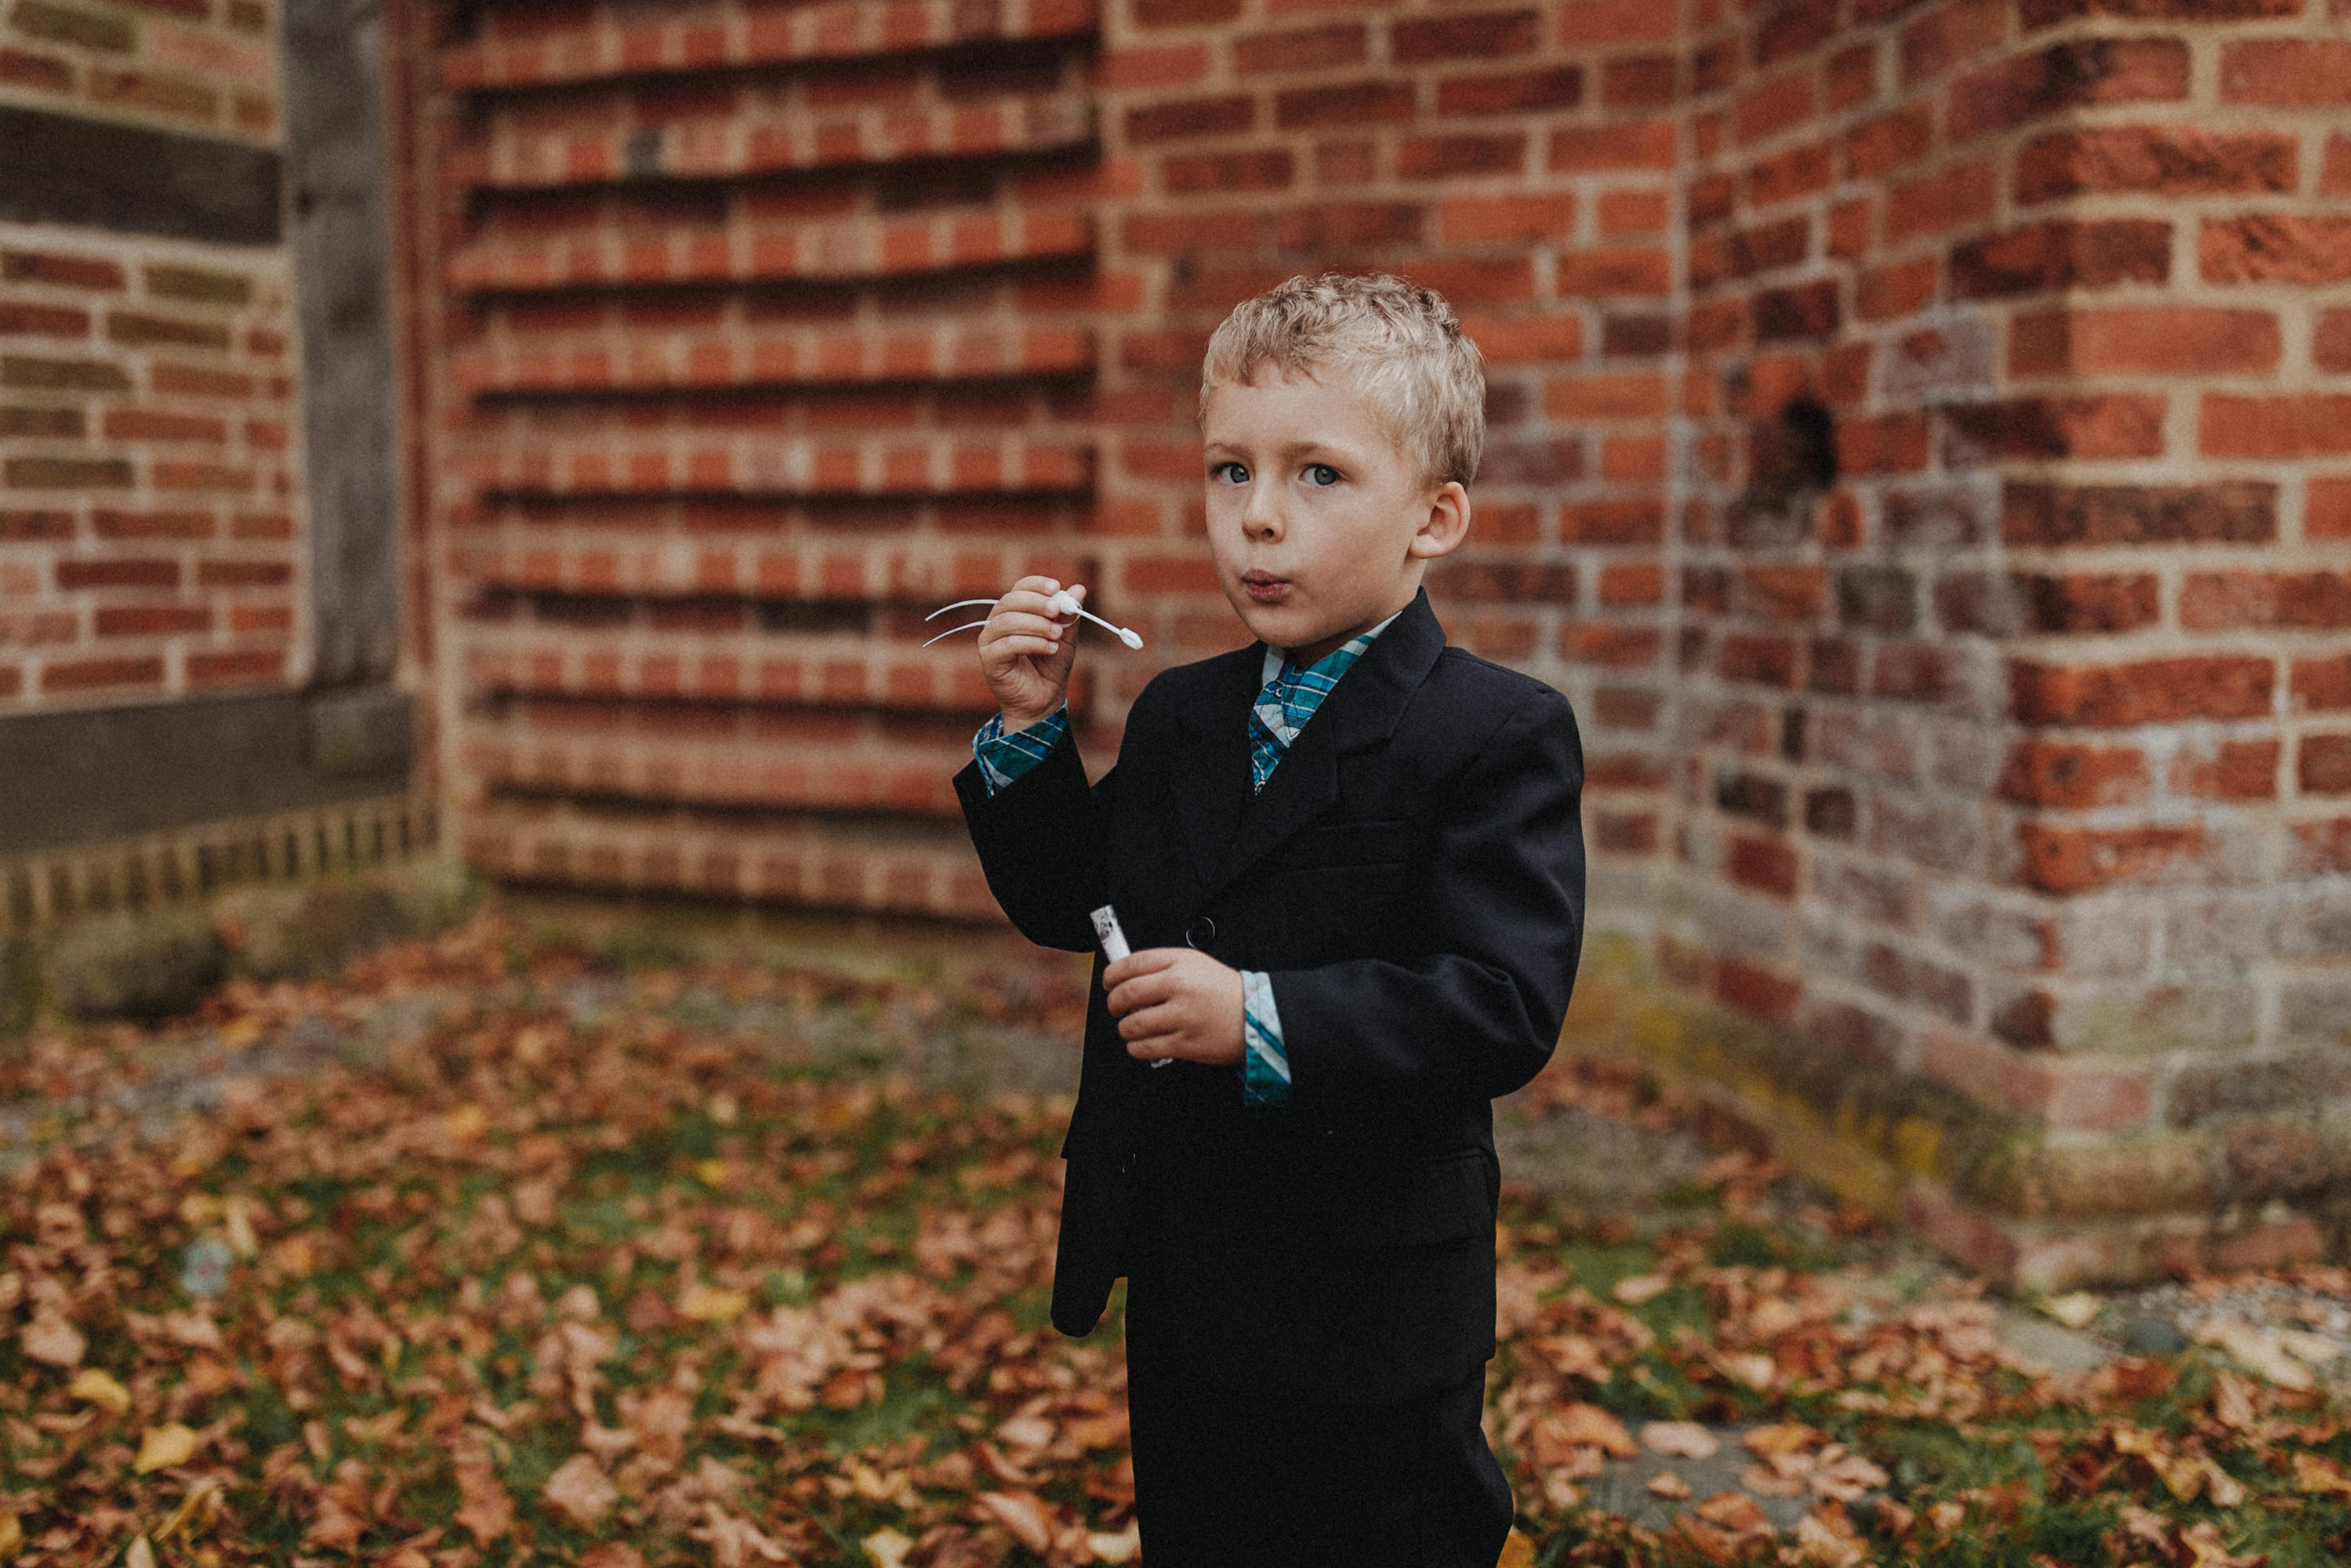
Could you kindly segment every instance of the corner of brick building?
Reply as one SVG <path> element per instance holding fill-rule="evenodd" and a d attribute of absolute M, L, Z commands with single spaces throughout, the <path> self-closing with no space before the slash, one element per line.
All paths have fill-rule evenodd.
<path fill-rule="evenodd" d="M 1700 23 L 1693 37 L 1687 183 L 1690 488 L 1680 521 L 1679 755 L 1670 901 L 1655 969 L 1841 1063 L 1830 1077 L 1730 1065 L 1770 1121 L 1794 1119 L 1787 1154 L 1834 1145 L 1827 1169 L 1978 1265 L 2036 1286 L 2271 1260 L 2315 1249 L 2351 1161 L 2343 1019 L 2346 891 L 2336 735 L 2351 602 L 2339 539 L 2351 416 L 2326 290 L 2351 278 L 2351 232 L 2337 213 L 2346 148 L 2325 112 L 2349 100 L 2341 20 L 2293 0 L 2151 5 L 2078 0 L 1905 5 L 1791 4 Z M 1833 431 L 1834 477 L 1803 470 L 1809 434 Z M 1906 1116 L 1895 1084 L 1929 1093 L 1939 1109 Z"/>

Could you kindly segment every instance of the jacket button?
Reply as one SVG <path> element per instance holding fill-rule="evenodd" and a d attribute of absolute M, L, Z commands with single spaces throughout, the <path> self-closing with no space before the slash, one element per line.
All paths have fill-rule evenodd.
<path fill-rule="evenodd" d="M 1215 941 L 1217 934 L 1216 923 L 1209 916 L 1202 915 L 1191 922 L 1186 932 L 1186 944 L 1195 949 L 1205 950 Z"/>

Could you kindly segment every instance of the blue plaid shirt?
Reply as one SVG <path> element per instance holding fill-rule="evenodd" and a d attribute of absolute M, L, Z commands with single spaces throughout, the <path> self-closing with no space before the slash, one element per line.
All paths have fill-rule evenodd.
<path fill-rule="evenodd" d="M 1262 667 L 1262 687 L 1249 716 L 1253 789 L 1260 792 L 1292 743 L 1346 671 L 1395 618 L 1392 616 L 1304 669 L 1294 665 L 1281 649 L 1267 646 Z M 1241 1071 L 1246 1103 L 1275 1106 L 1288 1102 L 1292 1085 L 1270 976 L 1244 969 L 1244 1055 Z M 991 797 L 1045 759 L 1069 733 L 1066 705 L 1045 720 L 1022 731 L 1005 732 L 1000 715 L 991 718 L 975 736 L 974 754 Z"/>

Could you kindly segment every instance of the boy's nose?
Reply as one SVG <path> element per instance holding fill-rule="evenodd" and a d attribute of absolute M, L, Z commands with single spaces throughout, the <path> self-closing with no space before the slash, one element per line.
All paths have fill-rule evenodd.
<path fill-rule="evenodd" d="M 1244 530 L 1250 538 L 1262 540 L 1278 538 L 1282 531 L 1278 508 L 1268 497 L 1265 490 L 1261 488 L 1254 490 L 1243 513 Z"/>

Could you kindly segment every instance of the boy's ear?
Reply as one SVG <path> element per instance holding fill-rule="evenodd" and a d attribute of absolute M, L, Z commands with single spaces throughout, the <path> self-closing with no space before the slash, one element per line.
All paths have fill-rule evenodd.
<path fill-rule="evenodd" d="M 1463 542 L 1470 525 L 1472 506 L 1465 486 L 1457 481 L 1447 481 L 1435 492 L 1429 502 L 1427 514 L 1408 546 L 1408 556 L 1416 559 L 1431 559 L 1449 553 Z"/>

